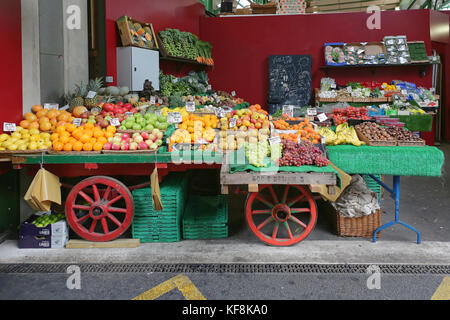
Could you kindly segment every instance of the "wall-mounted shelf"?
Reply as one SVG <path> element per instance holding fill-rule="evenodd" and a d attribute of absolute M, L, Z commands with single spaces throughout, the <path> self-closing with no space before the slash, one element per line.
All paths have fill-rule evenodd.
<path fill-rule="evenodd" d="M 373 77 L 377 68 L 386 68 L 390 67 L 397 68 L 395 67 L 412 68 L 418 68 L 420 77 L 426 77 L 427 67 L 433 66 L 433 63 L 415 63 L 413 64 L 376 64 L 354 65 L 331 66 L 324 66 L 320 67 L 325 73 L 328 77 L 330 71 L 339 70 L 339 69 L 343 70 L 354 69 L 367 69 L 371 70 Z"/>

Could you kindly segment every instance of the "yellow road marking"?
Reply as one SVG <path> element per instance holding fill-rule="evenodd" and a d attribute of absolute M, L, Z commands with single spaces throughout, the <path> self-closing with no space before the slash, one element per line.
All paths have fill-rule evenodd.
<path fill-rule="evenodd" d="M 207 300 L 200 292 L 187 276 L 183 275 L 178 275 L 160 284 L 138 296 L 131 300 L 154 300 L 174 289 L 178 288 L 183 295 L 187 300 Z"/>
<path fill-rule="evenodd" d="M 437 289 L 433 296 L 432 296 L 431 300 L 450 300 L 450 277 L 444 277 L 444 278 L 440 285 Z"/>

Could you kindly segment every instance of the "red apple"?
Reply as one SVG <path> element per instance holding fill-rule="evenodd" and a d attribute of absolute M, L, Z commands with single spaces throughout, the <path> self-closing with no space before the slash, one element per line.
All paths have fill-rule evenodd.
<path fill-rule="evenodd" d="M 140 142 L 139 145 L 139 150 L 146 150 L 148 149 L 148 145 L 144 142 Z"/>
<path fill-rule="evenodd" d="M 111 150 L 112 149 L 112 145 L 109 141 L 108 143 L 104 144 L 103 149 L 106 150 Z"/>

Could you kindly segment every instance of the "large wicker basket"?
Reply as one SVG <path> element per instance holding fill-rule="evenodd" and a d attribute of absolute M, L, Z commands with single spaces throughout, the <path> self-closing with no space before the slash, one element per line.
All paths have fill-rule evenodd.
<path fill-rule="evenodd" d="M 344 217 L 340 215 L 338 211 L 336 211 L 336 215 L 337 231 L 338 236 L 355 237 L 371 238 L 373 236 L 373 232 L 382 225 L 382 211 L 377 209 L 377 212 L 373 214 L 356 218 Z M 377 238 L 380 236 L 381 232 L 377 232 Z"/>

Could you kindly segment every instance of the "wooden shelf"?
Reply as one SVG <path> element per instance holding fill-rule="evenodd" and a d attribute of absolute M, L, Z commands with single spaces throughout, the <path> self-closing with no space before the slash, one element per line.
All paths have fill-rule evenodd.
<path fill-rule="evenodd" d="M 426 74 L 426 68 L 433 65 L 433 63 L 411 63 L 409 64 L 367 64 L 359 65 L 361 64 L 353 65 L 346 65 L 336 66 L 328 65 L 319 67 L 326 73 L 328 77 L 329 72 L 335 70 L 344 69 L 342 70 L 355 69 L 361 69 L 365 68 L 367 69 L 371 69 L 373 76 L 376 69 L 381 68 L 385 68 L 394 67 L 392 68 L 401 67 L 408 68 L 415 67 L 419 67 L 419 75 L 424 78 Z"/>

